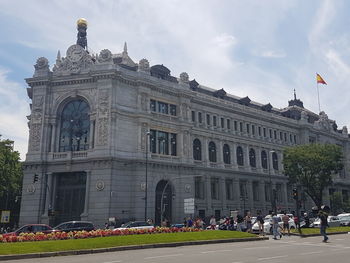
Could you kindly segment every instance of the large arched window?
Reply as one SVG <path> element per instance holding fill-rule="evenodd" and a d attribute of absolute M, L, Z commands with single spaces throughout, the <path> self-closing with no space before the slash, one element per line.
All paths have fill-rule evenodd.
<path fill-rule="evenodd" d="M 261 165 L 263 169 L 268 169 L 268 162 L 267 155 L 266 151 L 262 150 L 264 151 L 261 151 Z"/>
<path fill-rule="evenodd" d="M 195 139 L 193 142 L 193 156 L 194 160 L 202 160 L 201 153 L 201 143 L 199 139 Z"/>
<path fill-rule="evenodd" d="M 231 163 L 230 156 L 230 149 L 229 145 L 225 144 L 224 143 L 223 150 L 223 160 L 225 164 L 229 164 Z"/>
<path fill-rule="evenodd" d="M 216 147 L 215 143 L 211 141 L 209 144 L 208 151 L 209 149 L 209 161 L 211 162 L 215 162 L 217 161 L 216 156 Z"/>
<path fill-rule="evenodd" d="M 278 170 L 278 157 L 276 152 L 272 152 L 272 160 L 273 168 L 274 170 Z"/>
<path fill-rule="evenodd" d="M 90 125 L 90 119 L 89 114 L 90 110 L 89 106 L 85 101 L 81 99 L 77 99 L 66 104 L 61 114 L 59 150 L 60 152 L 69 151 L 81 151 L 89 149 Z"/>
<path fill-rule="evenodd" d="M 236 150 L 237 162 L 238 165 L 243 166 L 244 164 L 243 150 L 241 146 L 238 146 Z"/>
<path fill-rule="evenodd" d="M 249 162 L 251 167 L 256 167 L 256 157 L 255 150 L 251 148 L 249 151 Z"/>

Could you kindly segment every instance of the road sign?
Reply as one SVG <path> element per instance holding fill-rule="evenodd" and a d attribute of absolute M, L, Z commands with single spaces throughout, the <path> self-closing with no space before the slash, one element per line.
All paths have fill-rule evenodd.
<path fill-rule="evenodd" d="M 194 198 L 187 198 L 189 199 L 184 199 L 184 213 L 187 214 L 194 214 L 195 208 L 194 202 Z"/>
<path fill-rule="evenodd" d="M 3 210 L 1 214 L 1 218 L 0 222 L 3 223 L 9 223 L 10 219 L 10 211 L 8 210 Z"/>

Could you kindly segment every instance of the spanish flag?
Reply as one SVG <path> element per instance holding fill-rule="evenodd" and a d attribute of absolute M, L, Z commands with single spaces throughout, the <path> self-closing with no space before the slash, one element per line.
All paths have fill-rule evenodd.
<path fill-rule="evenodd" d="M 327 85 L 327 84 L 323 79 L 318 73 L 316 73 L 316 77 L 317 83 L 319 83 Z"/>

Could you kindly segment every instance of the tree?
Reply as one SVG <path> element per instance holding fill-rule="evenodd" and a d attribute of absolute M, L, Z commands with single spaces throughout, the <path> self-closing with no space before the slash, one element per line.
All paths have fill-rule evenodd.
<path fill-rule="evenodd" d="M 11 217 L 11 224 L 13 225 L 17 218 L 19 214 L 20 202 L 18 202 L 21 195 L 22 181 L 23 176 L 19 153 L 13 149 L 14 142 L 8 139 L 2 140 L 0 134 L 0 210 L 10 210 L 12 215 Z"/>
<path fill-rule="evenodd" d="M 343 197 L 341 192 L 334 192 L 330 197 L 331 210 L 333 215 L 336 215 L 342 212 L 343 212 L 344 203 L 343 202 Z"/>
<path fill-rule="evenodd" d="M 315 205 L 319 208 L 323 205 L 323 192 L 326 187 L 332 184 L 334 175 L 338 173 L 343 169 L 343 165 L 342 161 L 343 157 L 341 147 L 329 144 L 309 144 L 305 145 L 301 145 L 287 148 L 284 151 L 284 167 L 285 173 L 289 178 L 290 183 L 302 186 L 305 190 L 306 194 L 314 201 Z"/>

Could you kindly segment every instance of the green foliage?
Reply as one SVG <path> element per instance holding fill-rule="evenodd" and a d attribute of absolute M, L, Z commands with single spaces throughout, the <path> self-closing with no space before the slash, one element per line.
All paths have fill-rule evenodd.
<path fill-rule="evenodd" d="M 332 176 L 340 172 L 343 168 L 342 157 L 343 159 L 342 150 L 338 145 L 324 144 L 309 144 L 305 145 L 300 145 L 293 147 L 286 148 L 284 151 L 284 165 L 285 173 L 289 178 L 290 183 L 302 186 L 305 191 L 319 208 L 322 206 L 322 200 L 323 190 L 333 182 Z"/>
<path fill-rule="evenodd" d="M 348 233 L 350 231 L 350 227 L 329 227 L 331 228 L 327 228 L 327 233 L 337 232 L 340 233 Z M 320 234 L 320 228 L 302 228 L 302 234 L 305 235 Z M 295 233 L 298 233 L 298 230 L 294 230 L 291 232 Z"/>
<path fill-rule="evenodd" d="M 14 215 L 14 214 L 18 216 L 19 211 L 19 207 L 18 196 L 21 196 L 22 180 L 23 176 L 19 153 L 13 149 L 14 142 L 8 139 L 2 140 L 0 134 L 0 210 L 4 210 L 6 209 L 11 210 L 11 214 Z"/>
<path fill-rule="evenodd" d="M 133 245 L 149 244 L 170 243 L 188 241 L 211 240 L 219 239 L 242 238 L 256 237 L 256 235 L 237 231 L 220 231 L 210 230 L 210 231 L 175 233 L 149 234 L 139 235 L 117 236 L 103 237 L 99 238 L 77 239 L 66 240 L 48 241 L 27 242 L 19 243 L 2 243 L 0 247 L 0 255 L 15 254 L 22 254 L 40 252 L 67 251 L 70 250 L 91 249 L 113 247 Z"/>

